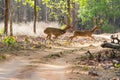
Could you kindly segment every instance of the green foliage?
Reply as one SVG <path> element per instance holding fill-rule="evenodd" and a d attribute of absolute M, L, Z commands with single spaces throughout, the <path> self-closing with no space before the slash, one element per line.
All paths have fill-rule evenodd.
<path fill-rule="evenodd" d="M 102 31 L 108 33 L 112 33 L 113 30 L 115 30 L 115 27 L 111 25 L 107 24 L 104 24 L 101 29 Z"/>
<path fill-rule="evenodd" d="M 17 2 L 21 2 L 21 0 L 14 0 Z"/>
<path fill-rule="evenodd" d="M 102 0 L 103 1 L 99 0 L 101 1 L 91 0 L 92 1 L 86 0 L 82 0 L 78 3 L 80 3 L 80 8 L 78 12 L 79 12 L 79 13 L 78 17 L 82 19 L 83 24 L 88 21 L 93 21 L 93 18 L 97 17 L 98 15 L 102 17 L 100 18 L 106 17 L 106 13 L 108 9 L 108 6 L 106 6 L 105 0 L 104 1 Z"/>
<path fill-rule="evenodd" d="M 116 68 L 120 68 L 120 64 L 114 64 L 115 69 Z"/>
<path fill-rule="evenodd" d="M 61 55 L 56 53 L 57 54 L 50 54 L 45 57 L 46 58 L 56 58 L 61 57 Z"/>
<path fill-rule="evenodd" d="M 93 21 L 94 18 L 98 16 L 101 16 L 99 17 L 103 20 L 110 20 L 108 19 L 112 17 L 113 18 L 118 18 L 119 15 L 120 17 L 119 11 L 120 13 L 120 7 L 119 3 L 120 5 L 120 0 L 80 0 L 79 3 L 80 8 L 78 12 L 79 13 L 78 16 L 81 20 L 82 18 L 82 23 L 84 24 L 89 21 Z"/>
<path fill-rule="evenodd" d="M 3 41 L 7 46 L 9 46 L 14 45 L 14 44 L 16 41 L 15 37 L 12 36 L 8 36 L 4 38 Z"/>
<path fill-rule="evenodd" d="M 66 27 L 66 25 L 62 25 L 61 29 L 64 30 Z"/>
<path fill-rule="evenodd" d="M 34 0 L 25 0 L 23 3 L 23 5 L 29 4 L 30 6 L 30 7 L 34 8 Z M 37 12 L 41 10 L 42 9 L 38 6 L 36 6 L 36 10 Z M 22 0 L 20 0 L 20 1 L 21 1 Z"/>
<path fill-rule="evenodd" d="M 69 41 L 64 42 L 65 45 L 70 45 L 71 42 Z"/>
<path fill-rule="evenodd" d="M 59 20 L 59 17 L 63 16 L 63 15 L 65 16 L 68 15 L 67 8 L 69 7 L 67 6 L 67 0 L 42 0 L 42 2 L 43 4 L 46 4 L 47 8 L 49 8 L 49 12 L 50 14 L 49 14 L 49 17 L 51 19 Z M 73 8 L 72 4 L 70 4 L 70 7 L 71 9 Z M 76 0 L 74 0 L 73 1 L 71 0 L 71 3 L 76 1 Z M 58 14 L 59 13 L 59 14 Z M 71 17 L 71 16 L 70 16 Z M 72 18 L 71 18 L 72 19 Z M 72 21 L 72 20 L 71 21 Z"/>
<path fill-rule="evenodd" d="M 1 54 L 0 56 L 0 60 L 6 60 L 7 58 L 5 54 Z"/>
<path fill-rule="evenodd" d="M 36 6 L 36 10 L 37 12 L 41 10 L 42 9 L 38 6 Z"/>
<path fill-rule="evenodd" d="M 81 61 L 87 60 L 88 58 L 88 56 L 84 55 L 83 54 L 80 58 Z"/>
<path fill-rule="evenodd" d="M 34 7 L 34 0 L 25 0 L 23 3 L 24 5 L 29 4 L 33 9 Z"/>
<path fill-rule="evenodd" d="M 88 66 L 84 66 L 83 69 L 84 71 L 88 71 L 90 68 Z"/>

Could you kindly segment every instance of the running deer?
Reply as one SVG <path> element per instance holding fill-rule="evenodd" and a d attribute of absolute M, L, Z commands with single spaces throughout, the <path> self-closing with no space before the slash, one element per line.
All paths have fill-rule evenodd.
<path fill-rule="evenodd" d="M 68 24 L 65 29 L 62 30 L 62 29 L 55 28 L 49 27 L 44 30 L 44 33 L 47 34 L 47 38 L 51 40 L 53 34 L 55 37 L 54 36 L 55 39 L 62 35 L 66 33 L 67 30 L 71 28 L 70 24 L 69 26 Z"/>
<path fill-rule="evenodd" d="M 85 37 L 89 37 L 93 39 L 95 38 L 91 35 L 95 32 L 95 31 L 100 29 L 99 25 L 100 27 L 104 21 L 104 20 L 99 17 L 101 16 L 95 16 L 97 17 L 93 18 L 93 23 L 94 21 L 95 26 L 92 30 L 86 31 L 80 31 L 78 30 L 74 31 L 73 36 L 69 37 L 70 42 L 72 40 L 74 40 L 72 39 L 78 36 Z"/>
<path fill-rule="evenodd" d="M 73 36 L 69 37 L 70 42 L 72 40 L 74 40 L 72 39 L 78 36 L 85 37 L 89 37 L 93 39 L 95 38 L 91 35 L 95 32 L 95 31 L 100 29 L 100 27 L 99 26 L 95 26 L 92 30 L 86 31 L 80 31 L 78 30 L 74 31 Z"/>

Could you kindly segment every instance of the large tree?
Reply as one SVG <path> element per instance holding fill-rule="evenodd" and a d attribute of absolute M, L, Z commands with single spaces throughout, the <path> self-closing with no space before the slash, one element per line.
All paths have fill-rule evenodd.
<path fill-rule="evenodd" d="M 16 9 L 18 8 L 18 3 L 21 1 L 18 0 L 16 1 L 11 1 L 10 3 L 10 7 L 9 11 L 10 15 L 10 36 L 13 36 L 13 26 L 12 28 L 13 24 L 13 18 L 15 14 Z"/>
<path fill-rule="evenodd" d="M 80 0 L 79 3 L 80 4 L 79 7 L 80 5 L 79 14 L 78 16 L 81 20 L 82 18 L 82 23 L 85 24 L 88 22 L 90 22 L 94 24 L 94 21 L 92 21 L 96 18 L 101 18 L 98 20 L 103 20 L 105 24 L 106 23 L 109 23 L 109 20 L 112 19 L 113 20 L 114 19 L 115 20 L 120 17 L 117 16 L 120 16 L 119 11 L 120 13 L 120 7 L 119 3 L 120 5 L 120 0 Z"/>
<path fill-rule="evenodd" d="M 37 15 L 36 4 L 36 0 L 34 0 L 34 33 L 36 33 L 36 23 Z"/>
<path fill-rule="evenodd" d="M 11 0 L 5 0 L 5 14 L 4 27 L 4 34 L 7 35 L 8 35 L 8 25 L 9 13 L 9 1 Z"/>

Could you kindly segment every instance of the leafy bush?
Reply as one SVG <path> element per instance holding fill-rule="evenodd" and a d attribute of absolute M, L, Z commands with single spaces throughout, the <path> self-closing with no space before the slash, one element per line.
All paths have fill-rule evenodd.
<path fill-rule="evenodd" d="M 116 68 L 120 68 L 120 64 L 114 64 L 115 69 Z"/>
<path fill-rule="evenodd" d="M 89 69 L 89 67 L 88 66 L 84 66 L 83 69 L 84 71 L 88 71 Z"/>
<path fill-rule="evenodd" d="M 66 27 L 66 25 L 62 25 L 61 28 L 63 31 Z"/>
<path fill-rule="evenodd" d="M 112 33 L 113 31 L 114 33 L 115 27 L 109 24 L 104 24 L 102 28 L 102 31 L 108 33 Z"/>
<path fill-rule="evenodd" d="M 14 45 L 14 44 L 16 41 L 15 37 L 11 36 L 8 36 L 4 38 L 3 41 L 7 46 Z"/>
<path fill-rule="evenodd" d="M 1 54 L 3 55 L 0 55 L 0 60 L 6 60 L 7 58 L 5 54 Z"/>

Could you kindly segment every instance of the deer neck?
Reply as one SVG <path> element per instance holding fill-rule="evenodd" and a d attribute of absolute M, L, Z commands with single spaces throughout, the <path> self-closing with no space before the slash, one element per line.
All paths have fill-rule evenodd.
<path fill-rule="evenodd" d="M 68 27 L 67 27 L 63 30 L 66 31 L 70 28 Z"/>
<path fill-rule="evenodd" d="M 66 28 L 63 30 L 66 31 L 68 29 Z"/>
<path fill-rule="evenodd" d="M 91 32 L 94 33 L 96 31 L 96 27 L 92 29 Z"/>

